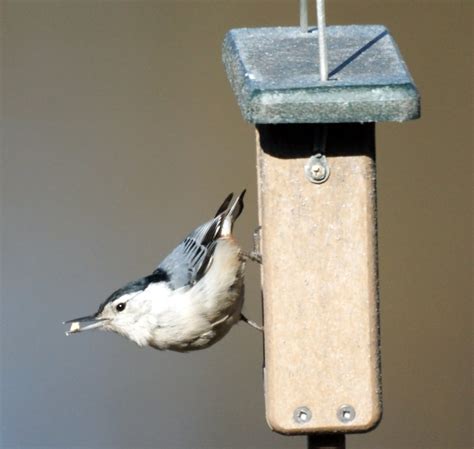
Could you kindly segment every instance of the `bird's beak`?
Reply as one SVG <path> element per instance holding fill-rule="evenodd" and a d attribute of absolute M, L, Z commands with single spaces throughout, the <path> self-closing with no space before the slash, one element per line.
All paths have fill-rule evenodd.
<path fill-rule="evenodd" d="M 91 315 L 70 320 L 64 322 L 63 324 L 71 324 L 69 331 L 66 332 L 66 336 L 71 334 L 94 329 L 102 327 L 108 319 L 106 318 L 99 318 L 95 315 Z"/>

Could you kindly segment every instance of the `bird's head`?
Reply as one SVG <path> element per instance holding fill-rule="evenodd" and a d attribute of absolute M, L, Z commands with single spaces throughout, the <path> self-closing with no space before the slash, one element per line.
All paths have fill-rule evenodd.
<path fill-rule="evenodd" d="M 153 284 L 148 276 L 137 281 L 135 281 L 116 291 L 103 302 L 95 314 L 66 321 L 64 324 L 71 324 L 69 331 L 65 333 L 68 335 L 94 329 L 112 331 L 125 336 L 141 346 L 147 345 L 153 330 L 156 326 L 154 314 L 150 313 L 153 302 L 151 299 L 157 292 L 157 284 Z"/>

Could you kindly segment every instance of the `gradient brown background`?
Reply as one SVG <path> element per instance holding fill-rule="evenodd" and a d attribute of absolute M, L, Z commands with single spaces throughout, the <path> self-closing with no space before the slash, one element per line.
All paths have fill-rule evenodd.
<path fill-rule="evenodd" d="M 142 350 L 119 336 L 97 333 L 66 338 L 60 321 L 92 312 L 113 289 L 150 271 L 190 228 L 209 217 L 226 193 L 248 187 L 247 209 L 238 225 L 238 237 L 249 248 L 256 220 L 256 183 L 253 127 L 243 122 L 220 61 L 220 44 L 228 28 L 297 24 L 298 8 L 295 1 L 7 1 L 2 3 L 3 61 L 3 125 L 1 188 L 2 285 L 1 296 L 1 448 L 164 448 L 304 448 L 305 439 L 279 436 L 267 429 L 264 416 L 261 337 L 249 327 L 237 326 L 227 338 L 209 350 L 186 355 Z M 471 265 L 472 37 L 472 1 L 327 1 L 329 24 L 378 23 L 387 25 L 397 41 L 422 95 L 422 120 L 402 124 L 386 123 L 377 126 L 380 274 L 384 403 L 384 420 L 373 433 L 348 437 L 348 448 L 466 449 L 471 447 Z M 248 277 L 246 312 L 258 320 L 260 311 L 257 268 L 251 267 Z"/>

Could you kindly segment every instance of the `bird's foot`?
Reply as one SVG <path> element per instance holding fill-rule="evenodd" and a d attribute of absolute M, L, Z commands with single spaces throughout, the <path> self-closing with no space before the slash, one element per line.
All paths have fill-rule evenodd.
<path fill-rule="evenodd" d="M 249 253 L 245 252 L 242 253 L 245 259 L 250 260 L 251 260 L 260 264 L 262 264 L 262 255 L 260 251 L 260 232 L 262 227 L 258 226 L 255 230 L 253 234 L 253 249 Z"/>
<path fill-rule="evenodd" d="M 260 264 L 262 264 L 262 256 L 261 254 L 254 251 L 249 252 L 251 253 L 242 252 L 243 256 L 246 260 L 250 260 L 256 262 Z"/>
<path fill-rule="evenodd" d="M 240 320 L 244 322 L 252 327 L 257 330 L 261 332 L 263 332 L 263 326 L 258 325 L 258 324 L 253 321 L 248 319 L 245 315 L 241 314 Z"/>

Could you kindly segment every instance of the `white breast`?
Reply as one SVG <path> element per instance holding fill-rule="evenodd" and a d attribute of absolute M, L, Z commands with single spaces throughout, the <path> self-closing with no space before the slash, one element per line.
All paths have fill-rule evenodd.
<path fill-rule="evenodd" d="M 233 238 L 220 238 L 217 243 L 212 262 L 206 274 L 194 286 L 164 293 L 163 291 L 153 292 L 151 285 L 149 294 L 160 293 L 161 299 L 152 301 L 153 307 L 152 313 L 156 318 L 156 326 L 147 344 L 159 349 L 170 349 L 180 351 L 186 351 L 203 348 L 209 346 L 217 341 L 225 335 L 235 323 L 239 321 L 243 302 L 243 274 L 244 264 L 240 256 L 240 250 Z"/>

